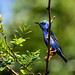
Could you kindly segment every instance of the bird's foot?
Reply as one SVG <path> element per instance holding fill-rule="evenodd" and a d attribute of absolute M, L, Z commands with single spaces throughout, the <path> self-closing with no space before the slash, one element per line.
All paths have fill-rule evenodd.
<path fill-rule="evenodd" d="M 49 56 L 48 61 L 50 61 L 50 59 L 56 54 L 52 54 L 54 55 Z M 47 56 L 45 56 L 44 60 L 46 61 L 47 60 Z"/>
<path fill-rule="evenodd" d="M 52 54 L 54 55 L 49 56 L 48 61 L 50 61 L 50 59 L 56 54 Z M 56 52 L 56 50 L 52 50 L 54 51 L 50 51 L 49 54 L 49 55 L 54 52 Z M 45 56 L 44 60 L 46 61 L 47 60 L 47 56 Z M 48 51 L 47 52 L 48 54 Z"/>
<path fill-rule="evenodd" d="M 50 59 L 54 56 L 49 56 L 48 62 L 49 60 L 50 62 Z"/>
<path fill-rule="evenodd" d="M 49 56 L 51 53 L 56 52 L 56 50 L 52 50 L 52 47 L 51 46 L 49 51 Z M 47 54 L 48 54 L 48 50 L 47 50 Z M 51 50 L 52 50 L 52 51 Z"/>
<path fill-rule="evenodd" d="M 50 61 L 50 59 L 54 56 L 49 56 L 48 61 Z M 45 62 L 47 60 L 47 56 L 45 56 L 44 58 Z"/>
<path fill-rule="evenodd" d="M 52 57 L 53 56 L 49 56 L 48 61 L 50 61 L 50 60 Z M 47 60 L 47 56 L 45 56 L 44 60 L 46 61 Z"/>
<path fill-rule="evenodd" d="M 56 52 L 56 50 L 52 50 L 54 51 L 50 51 L 49 55 L 54 52 Z"/>

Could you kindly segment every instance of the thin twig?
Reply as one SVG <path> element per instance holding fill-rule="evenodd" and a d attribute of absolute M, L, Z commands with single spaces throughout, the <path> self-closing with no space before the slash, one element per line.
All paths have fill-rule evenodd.
<path fill-rule="evenodd" d="M 48 35 L 49 33 L 48 38 L 48 51 L 46 63 L 46 70 L 45 75 L 48 75 L 49 71 L 48 70 L 48 62 L 50 49 L 50 37 L 51 25 L 51 17 L 50 6 L 51 0 L 49 0 L 48 6 L 47 10 L 48 8 L 49 18 L 49 24 Z"/>
<path fill-rule="evenodd" d="M 7 66 L 6 67 L 7 69 L 15 75 L 20 75 L 17 73 L 11 68 Z"/>
<path fill-rule="evenodd" d="M 52 24 L 55 18 L 55 17 L 54 15 L 51 21 L 51 25 Z"/>

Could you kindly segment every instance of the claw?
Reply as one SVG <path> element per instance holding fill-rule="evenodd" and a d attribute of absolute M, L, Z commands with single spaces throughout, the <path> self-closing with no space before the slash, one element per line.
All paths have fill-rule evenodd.
<path fill-rule="evenodd" d="M 52 49 L 52 47 L 50 47 L 50 52 Z M 47 53 L 48 55 L 48 51 L 47 49 Z"/>
<path fill-rule="evenodd" d="M 47 33 L 46 39 L 48 39 L 48 35 Z"/>
<path fill-rule="evenodd" d="M 45 56 L 44 58 L 45 62 L 47 60 L 47 56 Z"/>

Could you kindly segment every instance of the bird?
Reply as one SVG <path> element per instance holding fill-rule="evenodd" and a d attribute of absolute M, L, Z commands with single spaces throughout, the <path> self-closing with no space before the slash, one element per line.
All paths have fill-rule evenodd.
<path fill-rule="evenodd" d="M 57 38 L 55 34 L 51 31 L 50 32 L 50 51 L 49 56 L 52 52 L 54 54 L 48 57 L 50 58 L 48 59 L 49 61 L 51 57 L 52 58 L 56 53 L 61 57 L 62 57 L 62 58 L 66 63 L 67 61 L 67 60 L 64 55 L 61 48 Z M 49 22 L 46 20 L 41 21 L 40 23 L 38 22 L 34 22 L 39 25 L 43 32 L 44 40 L 45 43 L 48 48 L 48 34 Z"/>

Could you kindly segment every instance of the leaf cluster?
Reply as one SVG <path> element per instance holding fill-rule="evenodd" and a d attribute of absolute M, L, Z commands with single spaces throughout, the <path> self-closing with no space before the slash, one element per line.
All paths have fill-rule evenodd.
<path fill-rule="evenodd" d="M 27 38 L 24 37 L 25 35 L 30 33 L 32 31 L 27 31 L 30 26 L 26 27 L 24 24 L 23 27 L 19 26 L 20 32 L 18 30 L 14 30 L 21 36 L 19 38 L 18 35 L 14 34 L 14 36 L 13 40 L 9 42 L 9 45 L 7 42 L 6 35 L 5 37 L 4 31 L 4 27 L 3 23 L 1 23 L 3 19 L 1 19 L 1 13 L 0 16 L 0 24 L 1 22 L 0 27 L 0 33 L 3 35 L 4 39 L 5 40 L 1 40 L 0 38 L 0 71 L 3 71 L 7 66 L 11 65 L 15 65 L 15 62 L 19 63 L 21 65 L 20 70 L 22 73 L 23 74 L 29 74 L 34 73 L 30 70 L 32 70 L 32 64 L 39 62 L 40 57 L 39 59 L 40 51 L 41 50 L 34 51 L 36 52 L 31 52 L 27 50 L 27 54 L 24 54 L 20 55 L 19 52 L 14 52 L 14 48 L 17 46 L 23 47 L 21 46 L 23 46 L 23 42 L 25 42 Z"/>

